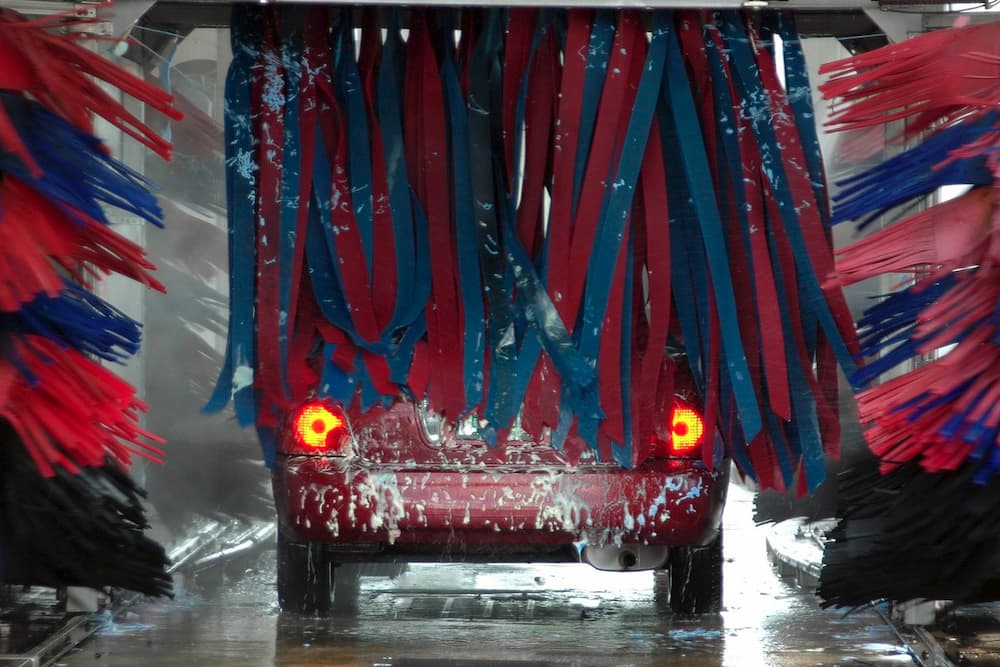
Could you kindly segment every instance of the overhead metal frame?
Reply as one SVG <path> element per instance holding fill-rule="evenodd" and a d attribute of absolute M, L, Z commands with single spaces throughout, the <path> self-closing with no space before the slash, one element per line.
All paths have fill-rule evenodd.
<path fill-rule="evenodd" d="M 799 30 L 807 36 L 854 36 L 869 33 L 875 24 L 865 15 L 864 8 L 870 5 L 878 12 L 877 3 L 855 0 L 836 2 L 820 0 L 814 3 L 797 0 L 772 1 L 766 8 L 795 10 L 799 21 Z M 191 2 L 184 0 L 158 0 L 146 14 L 144 21 L 150 25 L 186 26 L 217 28 L 229 26 L 230 4 L 218 2 Z M 743 4 L 729 0 L 706 1 L 628 0 L 608 3 L 597 0 L 574 0 L 540 3 L 533 0 L 507 0 L 500 2 L 486 0 L 476 6 L 540 6 L 544 5 L 570 7 L 612 7 L 652 9 L 659 8 L 742 8 Z M 422 3 L 426 6 L 469 6 L 468 0 L 442 0 L 438 2 Z M 375 0 L 366 4 L 384 6 L 404 4 L 388 0 Z M 357 3 L 329 2 L 333 5 L 344 5 Z M 416 3 L 405 3 L 412 6 Z"/>
<path fill-rule="evenodd" d="M 963 6 L 971 3 L 937 2 L 915 2 L 911 0 L 610 0 L 480 0 L 471 4 L 469 0 L 424 0 L 404 3 L 397 0 L 368 0 L 362 4 L 386 6 L 394 5 L 453 6 L 540 6 L 632 8 L 775 9 L 791 10 L 796 13 L 800 35 L 814 37 L 827 36 L 856 41 L 880 32 L 890 41 L 898 41 L 922 32 L 950 26 L 958 13 L 950 9 L 956 5 Z M 143 15 L 142 22 L 148 26 L 170 27 L 174 32 L 185 33 L 195 28 L 228 28 L 231 2 L 226 0 L 119 0 L 115 4 L 116 12 L 128 15 L 114 21 L 115 35 L 125 34 L 124 25 L 135 21 L 137 14 Z M 0 0 L 0 7 L 10 8 L 30 15 L 49 15 L 62 12 L 88 13 L 102 3 L 62 0 Z M 1000 12 L 966 14 L 974 22 L 990 21 L 1000 18 Z M 339 0 L 325 0 L 326 5 L 355 5 L 360 3 Z M 862 42 L 847 46 L 853 51 L 871 48 Z M 300 0 L 307 4 L 324 0 Z"/>

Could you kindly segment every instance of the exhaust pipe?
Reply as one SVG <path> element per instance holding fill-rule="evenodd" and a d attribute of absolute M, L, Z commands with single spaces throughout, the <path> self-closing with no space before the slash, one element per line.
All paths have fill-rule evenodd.
<path fill-rule="evenodd" d="M 636 571 L 657 569 L 663 567 L 666 563 L 669 552 L 669 547 L 662 545 L 643 545 L 635 544 L 622 546 L 608 545 L 599 546 L 593 545 L 585 546 L 582 553 L 582 559 L 597 569 L 607 571 Z"/>

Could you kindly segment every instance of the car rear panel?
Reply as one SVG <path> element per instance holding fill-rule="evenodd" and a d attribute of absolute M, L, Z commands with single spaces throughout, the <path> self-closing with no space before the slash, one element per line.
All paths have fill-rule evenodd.
<path fill-rule="evenodd" d="M 728 481 L 728 466 L 721 461 L 721 442 L 714 471 L 694 459 L 649 459 L 632 471 L 598 459 L 585 442 L 571 436 L 559 452 L 546 440 L 534 443 L 515 426 L 505 446 L 492 448 L 485 443 L 470 420 L 454 425 L 408 401 L 398 401 L 388 409 L 378 406 L 361 413 L 356 407 L 347 414 L 353 446 L 350 456 L 281 454 L 272 478 L 281 531 L 292 541 L 332 543 L 340 548 L 381 549 L 411 545 L 494 545 L 515 550 L 526 545 L 614 544 L 697 545 L 710 541 L 718 529 Z"/>
<path fill-rule="evenodd" d="M 324 457 L 284 457 L 274 476 L 275 497 L 285 532 L 296 541 L 384 543 L 435 542 L 446 536 L 448 542 L 537 543 L 585 542 L 591 544 L 643 543 L 677 545 L 703 544 L 711 538 L 719 523 L 725 492 L 725 474 L 692 461 L 661 462 L 635 471 L 590 471 L 560 469 L 443 471 L 384 467 L 373 469 L 352 462 Z"/>

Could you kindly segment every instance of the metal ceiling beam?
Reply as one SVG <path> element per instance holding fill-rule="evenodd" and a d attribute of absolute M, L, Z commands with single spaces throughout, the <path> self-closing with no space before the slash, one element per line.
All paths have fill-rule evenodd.
<path fill-rule="evenodd" d="M 152 26 L 190 26 L 202 28 L 229 28 L 231 8 L 229 3 L 213 2 L 179 2 L 174 0 L 166 1 L 161 0 L 156 3 L 145 16 L 145 22 Z"/>
<path fill-rule="evenodd" d="M 862 10 L 866 7 L 877 7 L 878 3 L 873 0 L 771 0 L 767 8 L 782 8 L 796 11 L 798 31 L 804 36 L 826 36 L 852 39 L 870 37 L 879 30 Z M 145 16 L 144 23 L 154 26 L 229 27 L 230 6 L 227 2 L 178 0 L 159 0 Z M 478 5 L 522 5 L 583 6 L 661 8 L 709 7 L 728 8 L 743 6 L 740 0 L 692 0 L 621 0 L 609 3 L 596 0 L 548 0 L 541 2 L 537 0 L 483 0 Z M 468 5 L 468 0 L 440 0 L 423 4 Z M 401 3 L 386 0 L 375 0 L 369 4 L 389 5 Z M 330 4 L 355 4 L 331 2 Z"/>
<path fill-rule="evenodd" d="M 887 37 L 890 43 L 897 43 L 909 38 L 923 31 L 923 13 L 903 11 L 889 11 L 876 8 L 874 9 L 864 9 L 865 13 L 879 28 Z"/>
<path fill-rule="evenodd" d="M 480 0 L 474 6 L 522 6 L 636 8 L 689 8 L 722 9 L 757 8 L 805 10 L 809 11 L 854 10 L 880 7 L 880 0 L 614 0 L 610 1 L 604 0 Z M 359 4 L 380 5 L 404 5 L 470 6 L 469 0 L 424 0 L 416 2 L 401 2 L 397 0 L 368 0 Z M 173 0 L 165 4 L 189 6 L 193 9 L 205 6 L 230 4 L 226 1 L 206 0 Z M 358 5 L 354 0 L 296 0 L 303 4 Z M 948 3 L 934 3 L 939 8 Z"/>
<path fill-rule="evenodd" d="M 952 27 L 956 18 L 956 14 L 952 13 L 924 13 L 922 17 L 924 31 L 942 29 Z M 970 12 L 959 15 L 964 19 L 968 19 L 971 24 L 980 24 L 1000 20 L 1000 13 L 996 12 Z"/>

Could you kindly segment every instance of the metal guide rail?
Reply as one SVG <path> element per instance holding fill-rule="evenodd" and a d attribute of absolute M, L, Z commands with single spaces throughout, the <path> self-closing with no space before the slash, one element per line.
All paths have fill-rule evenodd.
<path fill-rule="evenodd" d="M 815 589 L 819 580 L 825 535 L 837 522 L 833 519 L 811 522 L 800 519 L 791 519 L 771 526 L 765 542 L 768 559 L 779 576 L 798 587 L 811 591 Z M 889 617 L 880 602 L 872 601 L 871 608 L 885 625 L 889 626 L 901 645 L 907 649 L 915 663 L 921 667 L 954 667 L 954 663 L 932 632 L 922 625 L 909 625 Z"/>
<path fill-rule="evenodd" d="M 127 610 L 142 599 L 141 595 L 126 591 L 116 592 L 109 605 L 96 614 L 66 614 L 64 602 L 55 588 L 8 586 L 0 590 L 0 667 L 49 667 L 109 624 L 119 621 Z M 221 566 L 235 559 L 273 545 L 276 525 L 272 522 L 249 523 L 238 521 L 226 522 L 210 521 L 205 523 L 170 550 L 170 573 L 195 573 Z"/>

